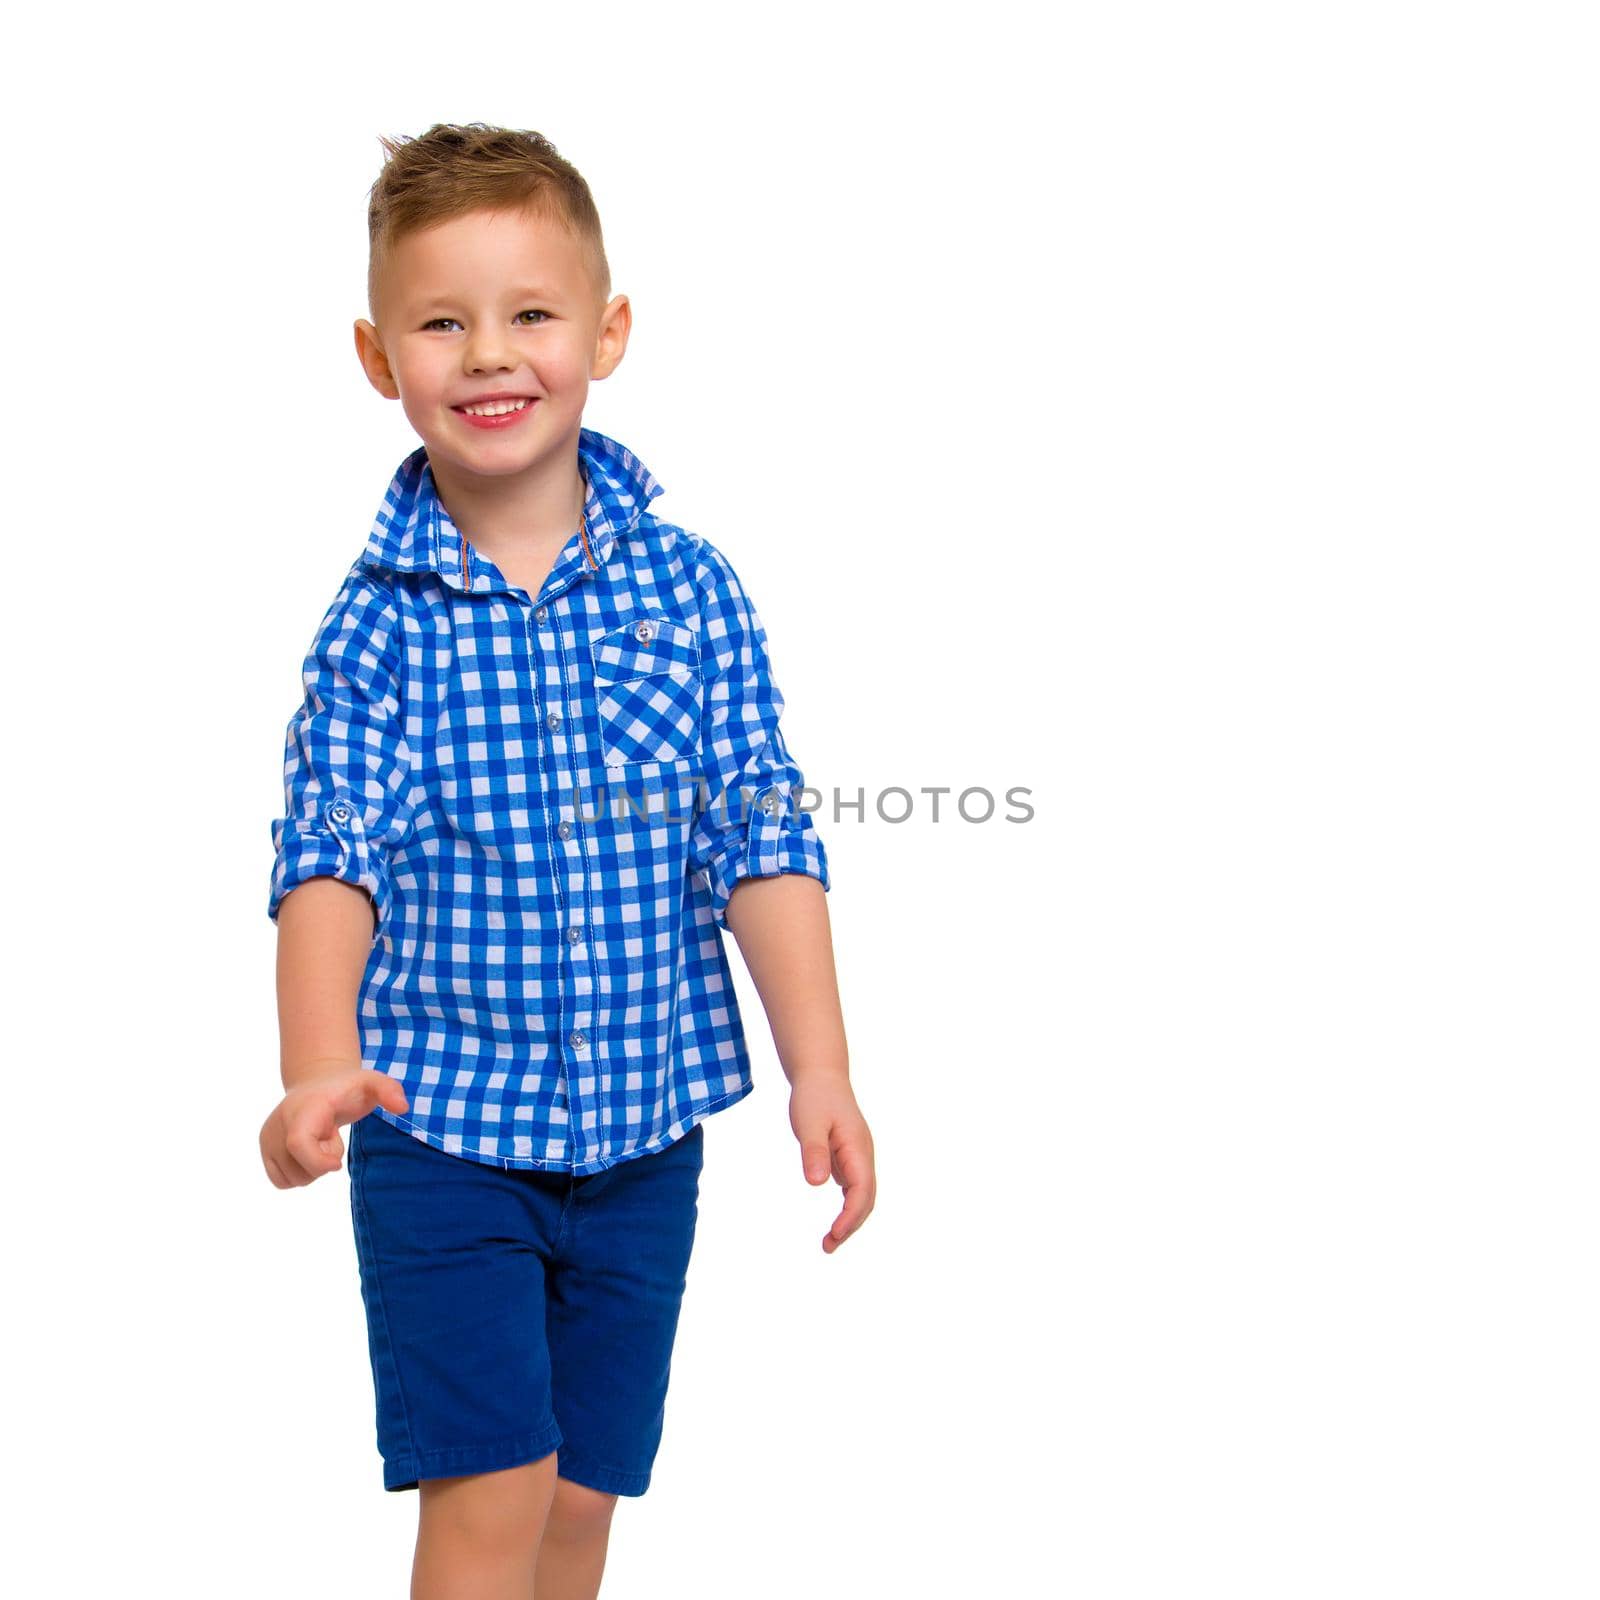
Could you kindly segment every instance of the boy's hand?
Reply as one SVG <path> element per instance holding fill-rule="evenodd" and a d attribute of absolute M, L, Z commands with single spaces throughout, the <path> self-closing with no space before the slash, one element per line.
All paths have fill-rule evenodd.
<path fill-rule="evenodd" d="M 278 1189 L 305 1185 L 341 1167 L 345 1148 L 336 1128 L 360 1119 L 379 1104 L 400 1115 L 410 1108 L 401 1085 L 388 1075 L 356 1066 L 336 1066 L 289 1089 L 263 1125 L 260 1136 L 260 1150 L 269 1178 Z"/>
<path fill-rule="evenodd" d="M 847 1078 L 822 1074 L 801 1076 L 791 1089 L 790 1123 L 802 1149 L 803 1170 L 808 1182 L 822 1185 L 831 1174 L 844 1190 L 844 1207 L 821 1243 L 825 1253 L 831 1253 L 863 1223 L 875 1205 L 875 1157 L 872 1137 Z"/>

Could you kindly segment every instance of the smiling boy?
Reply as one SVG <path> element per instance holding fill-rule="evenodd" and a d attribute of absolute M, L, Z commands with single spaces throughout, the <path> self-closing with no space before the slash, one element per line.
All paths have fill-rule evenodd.
<path fill-rule="evenodd" d="M 617 369 L 632 326 L 628 297 L 612 294 L 599 219 L 584 179 L 538 134 L 468 124 L 391 142 L 369 205 L 369 319 L 355 323 L 357 354 L 373 388 L 399 402 L 421 442 L 393 475 L 367 544 L 320 624 L 304 666 L 305 700 L 286 730 L 286 812 L 273 826 L 283 1097 L 260 1131 L 263 1165 L 277 1187 L 300 1186 L 340 1167 L 348 1124 L 351 1196 L 386 1489 L 420 1489 L 413 1595 L 596 1595 L 617 1495 L 644 1494 L 661 1437 L 670 1360 L 694 1233 L 706 1118 L 754 1087 L 722 932 L 732 931 L 770 1022 L 807 1181 L 840 1183 L 845 1202 L 822 1244 L 831 1253 L 875 1204 L 874 1144 L 851 1088 L 826 907 L 828 858 L 799 797 L 804 779 L 784 743 L 763 626 L 726 557 L 649 509 L 662 488 L 630 450 L 581 424 L 589 385 Z"/>

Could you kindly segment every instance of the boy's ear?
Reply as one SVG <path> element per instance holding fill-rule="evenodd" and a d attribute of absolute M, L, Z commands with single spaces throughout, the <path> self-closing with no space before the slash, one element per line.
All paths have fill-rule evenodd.
<path fill-rule="evenodd" d="M 631 304 L 627 296 L 620 294 L 612 298 L 602 312 L 597 335 L 595 353 L 591 368 L 591 380 L 597 381 L 608 377 L 620 363 L 625 352 L 631 328 Z"/>
<path fill-rule="evenodd" d="M 365 319 L 356 319 L 354 326 L 354 335 L 358 357 L 369 381 L 386 398 L 399 399 L 399 391 L 387 357 L 382 348 L 378 331 L 374 324 Z"/>

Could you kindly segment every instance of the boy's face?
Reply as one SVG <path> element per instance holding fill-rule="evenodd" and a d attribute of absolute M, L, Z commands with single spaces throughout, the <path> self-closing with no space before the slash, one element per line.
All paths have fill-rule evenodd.
<path fill-rule="evenodd" d="M 485 210 L 458 217 L 400 239 L 385 261 L 377 288 L 376 325 L 361 318 L 354 324 L 358 354 L 372 385 L 388 398 L 398 398 L 437 471 L 443 465 L 449 478 L 516 479 L 551 461 L 573 459 L 589 383 L 609 376 L 623 357 L 631 321 L 629 302 L 621 294 L 602 306 L 579 244 L 561 224 L 525 210 Z M 502 391 L 530 399 L 516 418 L 495 427 L 478 426 L 461 407 Z"/>

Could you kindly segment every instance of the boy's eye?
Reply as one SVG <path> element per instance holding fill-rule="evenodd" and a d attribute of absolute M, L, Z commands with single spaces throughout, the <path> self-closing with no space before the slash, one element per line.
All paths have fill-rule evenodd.
<path fill-rule="evenodd" d="M 442 324 L 449 323 L 454 323 L 456 319 L 445 317 L 439 317 L 431 320 L 424 324 L 424 331 L 430 330 Z M 548 320 L 548 314 L 542 311 L 531 308 L 518 313 L 518 316 L 533 316 Z"/>

